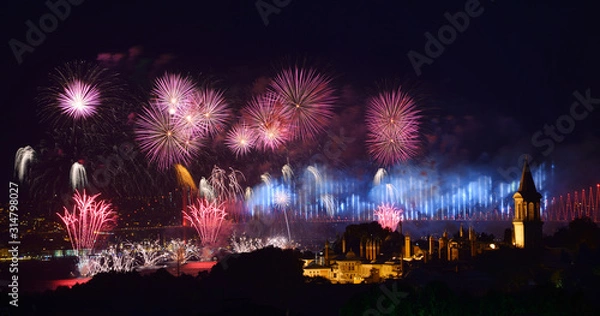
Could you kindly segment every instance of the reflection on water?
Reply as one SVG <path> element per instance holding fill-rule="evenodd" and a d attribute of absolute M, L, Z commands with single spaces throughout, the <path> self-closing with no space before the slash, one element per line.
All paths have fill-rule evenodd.
<path fill-rule="evenodd" d="M 73 278 L 50 280 L 45 280 L 39 279 L 24 285 L 25 290 L 31 292 L 43 292 L 47 290 L 55 290 L 59 287 L 65 286 L 70 288 L 77 284 L 83 284 L 92 279 L 90 278 L 78 277 L 80 278 Z M 180 267 L 180 273 L 195 276 L 202 271 L 209 271 L 217 263 L 214 261 L 207 261 L 205 262 L 188 262 Z M 178 274 L 176 265 L 169 264 L 166 268 L 167 271 L 174 275 Z M 156 271 L 156 269 L 146 269 L 138 272 L 143 275 L 152 273 Z"/>

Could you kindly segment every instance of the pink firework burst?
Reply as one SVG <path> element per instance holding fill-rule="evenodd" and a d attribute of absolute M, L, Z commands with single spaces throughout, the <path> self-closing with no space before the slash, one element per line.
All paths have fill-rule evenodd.
<path fill-rule="evenodd" d="M 210 136 L 222 131 L 227 122 L 229 115 L 229 107 L 224 97 L 223 92 L 208 88 L 204 88 L 195 92 L 193 99 L 193 105 L 197 110 L 198 114 L 197 118 L 202 132 Z"/>
<path fill-rule="evenodd" d="M 65 225 L 73 249 L 77 255 L 81 255 L 84 250 L 92 251 L 98 238 L 98 234 L 103 231 L 108 229 L 111 225 L 116 223 L 116 214 L 113 210 L 111 204 L 101 200 L 97 200 L 100 194 L 90 196 L 85 193 L 81 194 L 77 190 L 72 198 L 75 204 L 71 212 L 64 206 L 64 214 L 57 213 Z"/>
<path fill-rule="evenodd" d="M 257 146 L 265 151 L 269 149 L 273 151 L 290 140 L 291 136 L 290 131 L 290 113 L 288 108 L 282 105 L 282 101 L 275 94 L 262 94 L 264 95 L 255 96 L 244 109 L 247 119 L 257 138 Z"/>
<path fill-rule="evenodd" d="M 188 164 L 192 158 L 196 155 L 200 145 L 198 137 L 189 134 L 186 129 L 181 120 L 174 117 L 154 106 L 150 106 L 145 108 L 137 120 L 135 129 L 136 139 L 141 149 L 145 154 L 151 163 L 156 163 L 159 170 L 165 170 L 177 163 Z"/>
<path fill-rule="evenodd" d="M 273 80 L 269 89 L 283 100 L 284 106 L 288 107 L 291 114 L 291 122 L 294 127 L 291 132 L 293 140 L 299 138 L 305 140 L 314 139 L 319 133 L 323 132 L 333 116 L 333 109 L 335 100 L 334 91 L 331 87 L 331 79 L 318 73 L 313 69 L 305 69 L 296 67 L 285 69 L 280 72 Z"/>
<path fill-rule="evenodd" d="M 402 216 L 403 210 L 395 208 L 393 205 L 387 204 L 379 205 L 377 210 L 374 210 L 374 216 L 377 216 L 377 221 L 383 228 L 387 228 L 391 230 L 391 231 L 395 231 L 399 222 L 402 220 Z"/>
<path fill-rule="evenodd" d="M 195 84 L 190 78 L 182 76 L 178 74 L 171 74 L 167 73 L 156 79 L 152 92 L 154 99 L 153 99 L 160 108 L 166 111 L 170 114 L 173 115 L 189 106 L 190 101 L 195 88 Z"/>
<path fill-rule="evenodd" d="M 91 119 L 96 119 L 111 107 L 103 105 L 117 105 L 121 99 L 118 96 L 120 89 L 116 84 L 117 78 L 109 71 L 94 64 L 76 61 L 67 63 L 50 74 L 51 85 L 47 88 L 43 89 L 40 95 L 40 99 L 42 106 L 43 119 L 52 121 L 56 124 L 68 123 L 62 118 L 68 118 L 69 126 L 72 126 L 70 121 L 73 120 L 85 122 Z"/>
<path fill-rule="evenodd" d="M 101 105 L 100 98 L 100 92 L 97 87 L 77 79 L 64 83 L 63 91 L 58 94 L 57 99 L 59 108 L 62 113 L 71 117 L 74 119 L 79 119 L 89 117 L 93 115 L 97 112 L 97 107 Z"/>
<path fill-rule="evenodd" d="M 253 130 L 247 125 L 242 123 L 235 126 L 228 132 L 226 137 L 225 142 L 227 146 L 237 157 L 242 156 L 250 152 L 250 151 L 255 145 L 255 136 Z"/>
<path fill-rule="evenodd" d="M 401 161 L 405 161 L 413 157 L 417 154 L 420 147 L 419 135 L 421 116 L 421 112 L 418 108 L 413 98 L 399 88 L 396 91 L 384 92 L 372 98 L 368 101 L 368 107 L 366 112 L 367 138 L 367 148 L 369 153 L 377 163 L 387 165 L 391 165 Z"/>
<path fill-rule="evenodd" d="M 215 201 L 209 202 L 204 199 L 198 199 L 194 205 L 188 206 L 188 211 L 184 211 L 184 216 L 196 230 L 201 239 L 202 245 L 212 245 L 216 244 L 223 223 L 227 215 L 225 208 L 224 203 L 219 203 Z"/>

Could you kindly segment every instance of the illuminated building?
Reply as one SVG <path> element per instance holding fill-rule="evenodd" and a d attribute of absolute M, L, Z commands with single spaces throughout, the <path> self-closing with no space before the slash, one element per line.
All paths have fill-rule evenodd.
<path fill-rule="evenodd" d="M 540 203 L 542 195 L 536 189 L 532 174 L 527 161 L 525 161 L 518 191 L 513 196 L 515 207 L 515 213 L 513 221 L 514 246 L 518 248 L 535 248 L 540 246 L 542 241 L 542 229 L 543 223 L 540 216 Z"/>
<path fill-rule="evenodd" d="M 328 241 L 325 245 L 324 251 L 318 254 L 313 261 L 308 261 L 304 268 L 304 275 L 310 277 L 322 277 L 327 279 L 334 283 L 350 284 L 369 283 L 379 282 L 386 279 L 394 279 L 402 276 L 402 263 L 400 259 L 396 258 L 385 260 L 378 258 L 381 241 L 377 239 L 373 240 L 369 239 L 361 243 L 361 253 L 363 253 L 363 243 L 366 250 L 363 256 L 357 256 L 352 249 L 342 255 L 336 255 L 330 247 Z"/>

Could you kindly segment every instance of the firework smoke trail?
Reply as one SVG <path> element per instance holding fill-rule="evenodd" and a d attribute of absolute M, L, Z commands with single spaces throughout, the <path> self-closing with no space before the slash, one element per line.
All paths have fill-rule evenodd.
<path fill-rule="evenodd" d="M 377 222 L 384 228 L 388 228 L 392 231 L 395 231 L 399 222 L 402 220 L 401 214 L 402 210 L 396 208 L 392 205 L 388 204 L 379 205 L 377 210 L 374 210 L 373 215 L 377 217 Z"/>
<path fill-rule="evenodd" d="M 32 163 L 35 161 L 36 152 L 31 146 L 27 146 L 18 149 L 15 155 L 14 171 L 16 175 L 20 182 L 23 182 L 27 173 L 28 173 Z"/>
<path fill-rule="evenodd" d="M 314 179 L 316 184 L 320 184 L 322 182 L 322 178 L 320 173 L 318 169 L 316 167 L 312 166 L 308 166 L 306 170 L 313 175 Z"/>
<path fill-rule="evenodd" d="M 387 171 L 383 168 L 379 168 L 376 173 L 374 177 L 373 184 L 376 186 L 382 183 L 382 182 L 387 175 Z"/>
<path fill-rule="evenodd" d="M 244 191 L 240 184 L 240 180 L 245 180 L 245 177 L 241 171 L 231 168 L 228 175 L 225 170 L 215 165 L 212 170 L 211 175 L 208 180 L 208 183 L 215 197 L 221 202 L 228 201 L 232 202 L 237 201 L 239 196 L 243 195 Z"/>
<path fill-rule="evenodd" d="M 219 203 L 215 201 L 209 202 L 203 199 L 197 199 L 197 203 L 188 207 L 188 211 L 183 213 L 185 217 L 196 230 L 201 239 L 202 245 L 215 245 L 223 222 L 227 214 L 224 209 L 224 203 Z"/>
<path fill-rule="evenodd" d="M 195 84 L 190 78 L 182 76 L 178 74 L 171 74 L 167 73 L 156 79 L 152 92 L 155 103 L 160 109 L 171 115 L 173 115 L 181 111 L 189 106 L 195 88 Z"/>
<path fill-rule="evenodd" d="M 293 171 L 289 164 L 285 164 L 282 168 L 282 176 L 283 174 L 284 181 L 289 183 L 292 179 L 294 175 Z"/>
<path fill-rule="evenodd" d="M 244 194 L 245 200 L 247 201 L 251 199 L 253 195 L 253 189 L 251 187 L 247 187 Z"/>
<path fill-rule="evenodd" d="M 214 200 L 216 196 L 213 187 L 212 187 L 207 179 L 203 177 L 200 181 L 199 186 L 199 191 L 198 193 L 200 198 L 203 198 L 209 201 L 213 201 Z"/>
<path fill-rule="evenodd" d="M 331 79 L 320 74 L 313 69 L 305 69 L 296 67 L 282 70 L 273 80 L 270 87 L 271 91 L 279 96 L 291 113 L 291 123 L 294 127 L 291 131 L 291 138 L 294 139 L 310 140 L 315 138 L 319 133 L 323 132 L 333 116 L 333 109 L 336 98 L 334 96 L 334 90 L 330 87 Z"/>
<path fill-rule="evenodd" d="M 385 92 L 369 99 L 366 113 L 367 139 L 367 148 L 369 153 L 376 162 L 385 165 L 392 165 L 400 161 L 405 161 L 415 156 L 419 148 L 419 134 L 421 114 L 413 98 L 399 88 L 395 91 Z"/>
<path fill-rule="evenodd" d="M 237 124 L 228 132 L 225 141 L 225 143 L 230 150 L 238 157 L 242 156 L 250 152 L 251 149 L 255 147 L 255 141 L 256 137 L 253 131 L 250 127 L 245 124 Z"/>
<path fill-rule="evenodd" d="M 78 256 L 82 254 L 81 251 L 86 249 L 93 250 L 96 240 L 96 235 L 103 230 L 107 229 L 111 223 L 116 223 L 116 214 L 112 209 L 112 205 L 102 200 L 96 200 L 100 194 L 90 196 L 85 193 L 81 194 L 77 191 L 73 196 L 75 204 L 71 213 L 65 206 L 64 209 L 64 214 L 57 213 L 65 225 L 73 249 Z"/>
<path fill-rule="evenodd" d="M 229 183 L 228 198 L 231 201 L 237 201 L 238 197 L 239 196 L 243 195 L 244 191 L 240 184 L 240 180 L 245 181 L 245 176 L 241 171 L 234 169 L 230 167 L 230 172 L 228 176 Z"/>
<path fill-rule="evenodd" d="M 226 199 L 228 188 L 227 182 L 228 178 L 225 170 L 215 165 L 212 170 L 209 178 L 209 182 L 215 193 L 216 198 L 222 201 Z"/>
<path fill-rule="evenodd" d="M 271 186 L 271 177 L 269 173 L 265 173 L 260 176 L 262 182 L 265 183 L 266 186 L 269 187 Z"/>
<path fill-rule="evenodd" d="M 73 190 L 77 190 L 85 188 L 88 182 L 87 179 L 87 174 L 85 168 L 81 163 L 77 162 L 74 162 L 70 170 L 70 180 L 71 186 Z"/>
<path fill-rule="evenodd" d="M 135 131 L 136 139 L 142 152 L 144 152 L 151 163 L 156 163 L 159 170 L 165 170 L 177 163 L 189 164 L 191 160 L 197 153 L 199 146 L 199 141 L 197 137 L 192 137 L 185 132 L 185 128 L 181 125 L 181 121 L 172 117 L 167 113 L 155 107 L 146 107 L 143 111 L 136 123 Z"/>
<path fill-rule="evenodd" d="M 257 138 L 257 147 L 265 151 L 269 150 L 274 151 L 281 146 L 286 143 L 291 139 L 290 128 L 290 111 L 282 105 L 282 101 L 278 97 L 273 94 L 265 94 L 253 97 L 243 111 L 248 123 L 253 130 Z"/>
<path fill-rule="evenodd" d="M 325 195 L 321 195 L 321 200 L 326 210 L 328 215 L 332 218 L 334 218 L 335 213 L 336 209 L 336 204 L 334 196 L 330 194 L 323 194 Z"/>
<path fill-rule="evenodd" d="M 189 172 L 183 165 L 179 164 L 175 164 L 175 168 L 177 176 L 178 184 L 182 187 L 189 187 L 192 191 L 196 191 L 197 189 L 196 185 L 190 173 Z"/>

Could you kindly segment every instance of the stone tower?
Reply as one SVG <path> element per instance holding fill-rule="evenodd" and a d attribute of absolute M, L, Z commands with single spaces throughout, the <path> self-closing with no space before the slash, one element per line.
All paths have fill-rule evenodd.
<path fill-rule="evenodd" d="M 517 192 L 513 196 L 515 204 L 514 210 L 513 229 L 515 246 L 519 248 L 535 248 L 541 246 L 542 242 L 542 229 L 543 223 L 540 216 L 540 206 L 541 194 L 537 192 L 533 178 L 527 160 L 524 165 L 519 187 Z"/>

